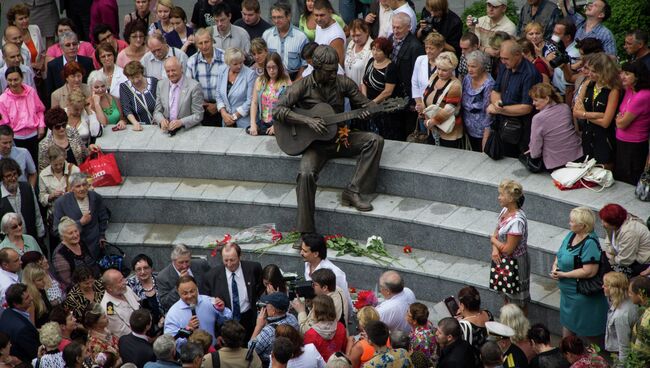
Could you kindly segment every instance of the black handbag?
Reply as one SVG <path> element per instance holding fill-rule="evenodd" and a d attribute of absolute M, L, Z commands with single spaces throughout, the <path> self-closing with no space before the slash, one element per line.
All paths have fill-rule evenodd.
<path fill-rule="evenodd" d="M 523 127 L 523 119 L 515 117 L 510 117 L 502 116 L 499 122 L 499 134 L 502 141 L 506 143 L 515 145 L 519 144 L 522 135 Z"/>
<path fill-rule="evenodd" d="M 603 276 L 610 270 L 609 262 L 604 251 L 600 247 L 598 240 L 594 238 L 595 241 L 600 252 L 600 257 L 598 265 L 598 270 L 595 276 L 586 279 L 582 278 L 576 279 L 577 291 L 580 294 L 589 296 L 603 293 Z M 584 244 L 583 242 L 578 255 L 574 257 L 574 269 L 582 268 L 583 266 L 581 257 Z"/>
<path fill-rule="evenodd" d="M 491 129 L 490 134 L 486 141 L 484 148 L 484 153 L 494 160 L 498 160 L 503 158 L 503 151 L 502 142 L 497 130 Z"/>
<path fill-rule="evenodd" d="M 538 173 L 542 172 L 545 168 L 541 157 L 533 159 L 528 152 L 527 154 L 519 154 L 519 160 L 530 172 L 534 173 Z"/>

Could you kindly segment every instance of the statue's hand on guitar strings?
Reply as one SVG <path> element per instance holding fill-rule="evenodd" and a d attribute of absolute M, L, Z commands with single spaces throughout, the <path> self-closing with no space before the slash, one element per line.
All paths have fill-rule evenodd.
<path fill-rule="evenodd" d="M 366 110 L 365 110 L 361 112 L 359 116 L 359 119 L 366 120 L 368 120 L 371 116 L 372 115 L 370 111 Z"/>
<path fill-rule="evenodd" d="M 327 130 L 326 126 L 324 122 L 321 118 L 317 118 L 307 117 L 306 116 L 302 119 L 304 124 L 308 125 L 311 129 L 320 134 L 323 134 L 327 132 Z"/>

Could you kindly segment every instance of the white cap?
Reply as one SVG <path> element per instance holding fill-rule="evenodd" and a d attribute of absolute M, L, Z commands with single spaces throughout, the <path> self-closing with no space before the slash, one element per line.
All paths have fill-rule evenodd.
<path fill-rule="evenodd" d="M 507 0 L 487 0 L 487 4 L 488 3 L 496 7 L 499 6 L 506 5 L 507 7 Z"/>
<path fill-rule="evenodd" d="M 492 321 L 485 322 L 485 326 L 489 335 L 499 336 L 502 337 L 507 338 L 511 337 L 515 335 L 515 331 L 510 327 L 504 324 L 498 322 Z"/>

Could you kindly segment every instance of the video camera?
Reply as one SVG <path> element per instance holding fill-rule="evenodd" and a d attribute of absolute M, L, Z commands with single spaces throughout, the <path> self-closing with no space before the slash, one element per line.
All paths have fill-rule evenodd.
<path fill-rule="evenodd" d="M 556 56 L 554 59 L 549 62 L 550 66 L 554 69 L 571 62 L 571 58 L 566 51 L 564 43 L 560 40 L 559 36 L 553 35 L 551 41 L 557 47 Z"/>
<path fill-rule="evenodd" d="M 290 280 L 287 280 L 288 293 L 289 300 L 293 300 L 298 296 L 307 299 L 312 299 L 316 296 L 311 281 L 300 280 L 296 277 Z"/>

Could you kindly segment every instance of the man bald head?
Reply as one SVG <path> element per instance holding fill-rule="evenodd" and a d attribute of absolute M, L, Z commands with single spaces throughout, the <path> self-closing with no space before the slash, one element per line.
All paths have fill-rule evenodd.
<path fill-rule="evenodd" d="M 395 271 L 390 270 L 383 273 L 380 278 L 379 283 L 380 291 L 387 299 L 394 295 L 402 292 L 404 288 L 404 284 L 403 280 L 399 274 Z"/>
<path fill-rule="evenodd" d="M 22 33 L 18 27 L 11 25 L 5 29 L 4 36 L 6 42 L 9 42 L 14 44 L 18 46 L 22 46 L 23 40 Z"/>
<path fill-rule="evenodd" d="M 175 56 L 171 56 L 164 61 L 164 68 L 167 76 L 171 83 L 178 83 L 182 76 L 182 67 L 180 61 Z"/>
<path fill-rule="evenodd" d="M 523 58 L 523 51 L 521 46 L 516 41 L 512 40 L 506 40 L 501 44 L 500 49 L 500 58 L 501 62 L 505 65 L 507 69 L 515 70 L 522 60 Z"/>
<path fill-rule="evenodd" d="M 5 62 L 8 67 L 15 67 L 19 66 L 23 62 L 21 53 L 20 48 L 16 45 L 12 43 L 6 42 L 2 47 L 2 54 Z"/>

